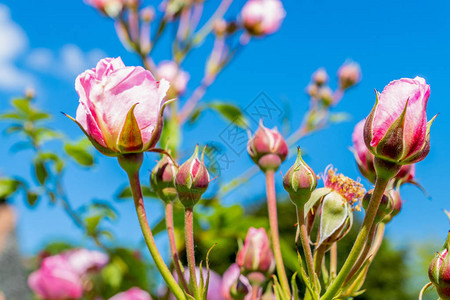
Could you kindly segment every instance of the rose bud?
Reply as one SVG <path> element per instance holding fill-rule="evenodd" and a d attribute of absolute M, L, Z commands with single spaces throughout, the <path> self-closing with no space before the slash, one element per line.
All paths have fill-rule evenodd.
<path fill-rule="evenodd" d="M 163 110 L 166 103 L 164 99 L 170 83 L 163 79 L 158 83 L 150 72 L 141 67 L 126 67 L 120 58 L 105 58 L 98 63 L 95 69 L 88 70 L 78 76 L 76 80 L 75 87 L 80 97 L 75 120 L 69 117 L 76 122 L 96 148 L 102 153 L 109 156 L 118 156 L 129 153 L 141 153 L 154 147 L 159 139 L 161 134 L 163 123 Z"/>
<path fill-rule="evenodd" d="M 376 175 L 374 163 L 374 158 L 373 154 L 369 151 L 364 141 L 364 128 L 365 120 L 361 120 L 355 127 L 352 136 L 353 148 L 351 149 L 354 155 L 358 168 L 362 175 L 372 183 L 375 183 Z M 401 166 L 400 170 L 395 177 L 395 180 L 401 184 L 406 183 L 410 183 L 414 182 L 415 170 L 415 164 L 405 165 Z"/>
<path fill-rule="evenodd" d="M 152 299 L 149 293 L 137 287 L 133 287 L 126 291 L 117 294 L 108 300 L 150 300 Z"/>
<path fill-rule="evenodd" d="M 318 89 L 318 97 L 322 102 L 324 106 L 328 106 L 332 105 L 334 101 L 333 92 L 330 87 L 326 86 L 323 86 Z"/>
<path fill-rule="evenodd" d="M 161 160 L 159 160 L 155 167 L 154 167 L 150 176 L 150 183 L 153 190 L 158 196 L 162 200 L 167 203 L 169 203 L 176 199 L 177 193 L 175 187 L 175 177 L 178 171 L 178 168 L 168 156 L 164 155 Z"/>
<path fill-rule="evenodd" d="M 275 260 L 271 248 L 269 239 L 264 228 L 257 229 L 252 227 L 250 227 L 246 236 L 245 241 L 242 247 L 238 252 L 236 261 L 244 274 L 247 274 L 255 272 L 266 274 L 270 274 L 274 271 L 275 265 Z"/>
<path fill-rule="evenodd" d="M 390 197 L 388 192 L 385 192 L 382 197 L 374 222 L 377 223 L 384 219 L 384 218 L 392 213 L 393 209 L 393 201 Z M 366 211 L 368 207 L 373 193 L 373 189 L 372 189 L 365 194 L 362 200 L 362 206 Z"/>
<path fill-rule="evenodd" d="M 247 278 L 240 274 L 240 269 L 238 264 L 234 263 L 225 271 L 222 278 L 221 293 L 224 298 L 228 300 L 240 299 L 251 300 L 251 292 L 252 288 Z"/>
<path fill-rule="evenodd" d="M 265 127 L 261 121 L 258 129 L 248 143 L 247 148 L 249 154 L 253 161 L 259 166 L 261 170 L 265 172 L 269 170 L 275 171 L 286 158 L 288 153 L 288 147 L 282 135 L 276 129 L 269 129 Z"/>
<path fill-rule="evenodd" d="M 427 103 L 430 93 L 430 89 L 423 78 L 417 77 L 414 79 L 405 78 L 393 81 L 386 86 L 381 94 L 376 92 L 377 98 L 376 103 L 370 114 L 366 120 L 364 130 L 364 138 L 366 145 L 373 154 L 378 158 L 380 163 L 378 176 L 386 178 L 390 178 L 394 176 L 398 173 L 398 168 L 394 165 L 402 165 L 415 163 L 424 159 L 430 150 L 430 127 L 435 117 L 427 123 L 426 110 Z"/>
<path fill-rule="evenodd" d="M 321 86 L 328 82 L 329 78 L 327 73 L 325 69 L 324 68 L 320 68 L 314 72 L 312 76 L 312 80 L 317 86 Z"/>
<path fill-rule="evenodd" d="M 208 171 L 203 161 L 204 151 L 200 161 L 198 157 L 199 148 L 197 144 L 193 156 L 180 166 L 175 178 L 175 185 L 179 200 L 183 204 L 185 208 L 191 208 L 195 206 L 200 199 L 203 193 L 207 190 L 210 179 Z"/>
<path fill-rule="evenodd" d="M 289 193 L 291 201 L 297 206 L 304 206 L 309 199 L 312 193 L 315 189 L 317 185 L 317 180 L 316 175 L 312 169 L 304 162 L 301 156 L 301 151 L 298 147 L 298 152 L 297 159 L 293 166 L 288 170 L 284 177 L 283 181 L 283 185 L 286 191 Z"/>
<path fill-rule="evenodd" d="M 355 62 L 350 62 L 348 63 L 344 63 L 338 70 L 337 75 L 338 73 L 339 87 L 342 90 L 348 89 L 358 83 L 361 79 L 361 70 L 359 64 Z"/>
<path fill-rule="evenodd" d="M 386 216 L 383 220 L 384 223 L 389 223 L 394 217 L 400 213 L 402 206 L 402 200 L 400 194 L 400 192 L 398 188 L 394 188 L 396 189 L 391 189 L 387 192 L 392 202 L 392 209 L 391 213 Z"/>
<path fill-rule="evenodd" d="M 437 253 L 431 262 L 429 267 L 428 274 L 430 280 L 436 288 L 437 293 L 442 300 L 450 300 L 450 262 L 449 249 L 450 231 L 448 236 L 443 248 Z"/>
<path fill-rule="evenodd" d="M 98 10 L 107 16 L 111 17 L 112 18 L 116 18 L 122 11 L 124 7 L 125 1 L 123 0 L 85 0 L 88 5 L 90 5 Z"/>
<path fill-rule="evenodd" d="M 242 9 L 241 14 L 244 26 L 249 33 L 254 36 L 262 36 L 274 33 L 278 30 L 286 14 L 281 1 L 279 0 L 248 0 Z"/>
<path fill-rule="evenodd" d="M 213 30 L 216 36 L 221 37 L 223 37 L 227 32 L 228 25 L 227 21 L 221 18 L 215 21 L 213 26 Z"/>
<path fill-rule="evenodd" d="M 317 246 L 323 245 L 329 245 L 343 238 L 351 228 L 353 220 L 353 210 L 360 210 L 360 202 L 365 192 L 362 184 L 347 177 L 342 174 L 336 173 L 336 169 L 329 165 L 322 176 L 324 180 L 324 188 L 318 189 L 313 192 L 317 195 L 311 198 L 315 200 L 308 204 L 312 207 L 317 205 L 317 202 L 322 203 L 319 227 L 319 240 Z"/>
<path fill-rule="evenodd" d="M 170 88 L 167 94 L 169 99 L 175 98 L 181 95 L 185 92 L 190 77 L 189 73 L 186 72 L 179 68 L 177 64 L 173 61 L 162 61 L 158 66 L 157 71 L 158 77 L 166 80 L 170 82 Z"/>
<path fill-rule="evenodd" d="M 54 299 L 80 299 L 83 294 L 83 285 L 79 274 L 78 273 L 63 255 L 55 255 L 43 259 L 41 266 L 39 269 L 30 274 L 28 278 L 28 284 L 30 288 L 39 298 L 51 300 Z"/>
<path fill-rule="evenodd" d="M 312 98 L 317 99 L 319 94 L 318 93 L 318 86 L 316 84 L 312 83 L 306 87 L 306 93 Z"/>

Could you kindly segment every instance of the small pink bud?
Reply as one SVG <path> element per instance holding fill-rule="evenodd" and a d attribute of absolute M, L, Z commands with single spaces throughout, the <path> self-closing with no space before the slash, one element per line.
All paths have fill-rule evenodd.
<path fill-rule="evenodd" d="M 190 77 L 189 73 L 186 72 L 179 68 L 177 64 L 173 61 L 162 61 L 158 66 L 157 71 L 158 77 L 167 80 L 170 84 L 170 88 L 168 94 L 169 99 L 178 97 L 184 93 L 186 89 L 188 81 L 189 81 Z"/>
<path fill-rule="evenodd" d="M 227 32 L 228 25 L 225 19 L 219 18 L 221 19 L 217 19 L 214 23 L 213 29 L 216 36 L 220 37 L 224 36 Z"/>
<path fill-rule="evenodd" d="M 314 72 L 312 76 L 312 79 L 313 81 L 316 85 L 321 86 L 327 83 L 329 79 L 328 75 L 325 69 L 324 68 L 320 68 Z"/>
<path fill-rule="evenodd" d="M 319 97 L 318 90 L 318 86 L 316 84 L 312 83 L 306 87 L 306 92 L 311 98 L 315 98 L 315 99 Z"/>
<path fill-rule="evenodd" d="M 85 0 L 86 3 L 97 9 L 104 14 L 112 18 L 116 18 L 122 11 L 124 7 L 125 3 L 125 0 Z"/>
<path fill-rule="evenodd" d="M 283 185 L 286 191 L 289 193 L 291 201 L 298 206 L 303 206 L 309 199 L 312 193 L 315 189 L 317 185 L 317 179 L 316 175 L 312 169 L 304 162 L 301 156 L 301 151 L 298 147 L 298 152 L 297 159 L 293 166 L 288 170 L 284 177 L 283 181 Z"/>
<path fill-rule="evenodd" d="M 388 192 L 385 192 L 382 197 L 374 222 L 377 223 L 384 219 L 384 218 L 392 213 L 394 204 Z M 365 194 L 362 201 L 362 206 L 366 211 L 368 207 L 373 193 L 373 189 L 372 189 Z"/>
<path fill-rule="evenodd" d="M 249 154 L 253 161 L 265 172 L 268 170 L 276 171 L 282 163 L 286 158 L 288 153 L 288 147 L 282 135 L 276 129 L 269 129 L 265 127 L 261 121 L 258 129 L 248 143 L 247 148 Z"/>
<path fill-rule="evenodd" d="M 237 263 L 240 267 L 244 274 L 254 272 L 260 272 L 266 274 L 270 274 L 274 271 L 275 263 L 273 252 L 272 252 L 269 239 L 264 228 L 260 228 L 258 229 L 251 227 L 248 232 L 243 246 L 239 251 L 237 255 Z"/>
<path fill-rule="evenodd" d="M 318 98 L 323 102 L 324 106 L 329 106 L 333 104 L 334 100 L 333 96 L 333 92 L 330 87 L 326 86 L 321 86 L 323 87 L 319 87 L 318 92 Z"/>
<path fill-rule="evenodd" d="M 180 166 L 175 179 L 175 186 L 180 202 L 187 208 L 191 208 L 195 206 L 200 199 L 203 193 L 207 190 L 210 179 L 208 171 L 203 161 L 203 153 L 200 161 L 198 157 L 199 148 L 197 144 L 193 156 Z"/>
<path fill-rule="evenodd" d="M 152 299 L 149 293 L 139 288 L 135 287 L 132 288 L 124 292 L 117 294 L 108 300 L 150 300 Z"/>
<path fill-rule="evenodd" d="M 153 21 L 153 20 L 155 16 L 155 11 L 153 7 L 144 7 L 146 8 L 142 8 L 140 12 L 140 16 L 142 20 L 143 21 L 148 23 Z"/>
<path fill-rule="evenodd" d="M 274 33 L 278 30 L 286 14 L 281 1 L 279 0 L 248 0 L 242 9 L 241 14 L 243 22 L 245 27 L 249 33 L 255 36 L 262 36 Z"/>
<path fill-rule="evenodd" d="M 430 87 L 426 83 L 424 78 L 417 77 L 413 79 L 405 78 L 393 81 L 385 87 L 381 94 L 377 92 L 377 98 L 376 103 L 370 114 L 366 120 L 364 130 L 364 136 L 365 144 L 376 157 L 394 166 L 398 164 L 402 165 L 415 163 L 424 159 L 430 150 L 430 127 L 434 119 L 427 123 L 426 108 L 430 92 Z M 378 174 L 379 176 L 392 177 L 399 172 L 384 166 L 379 170 L 385 174 Z"/>
<path fill-rule="evenodd" d="M 150 178 L 150 183 L 153 190 L 158 196 L 162 200 L 167 203 L 169 203 L 176 199 L 177 193 L 175 187 L 175 177 L 178 171 L 178 166 L 174 165 L 173 161 L 165 155 L 162 158 L 153 169 Z"/>
<path fill-rule="evenodd" d="M 395 188 L 396 189 L 391 189 L 387 192 L 392 203 L 392 212 L 386 216 L 383 220 L 384 223 L 389 223 L 394 217 L 400 213 L 402 206 L 402 201 L 399 189 Z"/>
<path fill-rule="evenodd" d="M 344 90 L 353 86 L 358 83 L 361 79 L 361 72 L 359 64 L 355 62 L 344 63 L 339 69 L 338 72 L 339 85 L 340 89 Z"/>
<path fill-rule="evenodd" d="M 430 280 L 436 288 L 437 293 L 442 300 L 450 300 L 450 264 L 449 247 L 450 231 L 448 236 L 443 248 L 436 254 L 434 258 L 431 262 L 429 267 L 428 274 Z"/>

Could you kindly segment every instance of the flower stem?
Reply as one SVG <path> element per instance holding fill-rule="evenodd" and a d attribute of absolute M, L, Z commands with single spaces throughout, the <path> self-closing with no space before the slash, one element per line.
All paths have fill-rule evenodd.
<path fill-rule="evenodd" d="M 314 271 L 317 276 L 319 276 L 321 272 L 322 268 L 322 264 L 323 260 L 326 250 L 326 246 L 322 245 L 315 250 L 313 261 L 314 263 Z"/>
<path fill-rule="evenodd" d="M 184 293 L 167 267 L 158 250 L 154 240 L 153 235 L 149 226 L 144 205 L 140 183 L 138 171 L 133 174 L 127 172 L 134 201 L 138 218 L 143 235 L 148 248 L 157 268 L 165 281 L 168 287 L 176 298 L 176 299 L 180 299 L 185 300 L 186 298 Z"/>
<path fill-rule="evenodd" d="M 276 263 L 277 272 L 280 282 L 281 286 L 287 297 L 290 300 L 291 296 L 289 285 L 282 257 L 280 246 L 277 215 L 276 197 L 275 192 L 274 171 L 269 170 L 265 172 L 266 178 L 267 199 L 268 207 L 268 212 L 270 225 L 270 229 L 272 241 L 272 246 Z"/>
<path fill-rule="evenodd" d="M 333 243 L 330 249 L 330 281 L 331 281 L 336 277 L 337 271 L 337 242 Z"/>
<path fill-rule="evenodd" d="M 321 300 L 329 300 L 333 299 L 347 277 L 358 258 L 366 243 L 369 234 L 372 228 L 376 214 L 386 187 L 389 181 L 389 178 L 383 178 L 377 177 L 374 190 L 362 225 L 354 244 L 347 258 L 338 275 L 321 298 Z"/>
<path fill-rule="evenodd" d="M 186 250 L 187 258 L 190 275 L 190 285 L 194 295 L 195 299 L 202 299 L 197 282 L 196 273 L 195 266 L 196 268 L 195 259 L 194 241 L 193 222 L 193 208 L 185 208 L 185 228 Z"/>
<path fill-rule="evenodd" d="M 300 238 L 306 262 L 308 274 L 310 279 L 310 281 L 315 288 L 315 275 L 314 271 L 313 258 L 310 245 L 309 243 L 309 239 L 306 227 L 304 215 L 304 206 L 297 206 L 297 215 L 300 237 Z"/>
<path fill-rule="evenodd" d="M 172 256 L 173 263 L 179 279 L 185 291 L 189 291 L 189 288 L 187 284 L 181 267 L 179 258 L 176 244 L 175 239 L 173 220 L 173 202 L 167 202 L 165 208 L 166 226 L 168 234 L 169 240 Z"/>

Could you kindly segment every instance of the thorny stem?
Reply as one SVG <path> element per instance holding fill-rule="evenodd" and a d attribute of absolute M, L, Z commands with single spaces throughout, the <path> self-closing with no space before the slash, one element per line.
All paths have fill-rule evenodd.
<path fill-rule="evenodd" d="M 291 297 L 291 295 L 288 281 L 284 265 L 280 247 L 279 234 L 278 227 L 277 210 L 275 188 L 274 175 L 274 171 L 269 170 L 265 172 L 266 178 L 267 199 L 268 207 L 268 211 L 270 226 L 270 230 L 272 241 L 272 246 L 276 263 L 277 272 L 280 282 L 281 286 L 287 297 L 289 300 Z"/>
<path fill-rule="evenodd" d="M 297 206 L 297 215 L 299 230 L 300 238 L 306 262 L 308 274 L 310 279 L 310 281 L 315 288 L 315 278 L 313 258 L 310 245 L 309 243 L 309 239 L 306 227 L 304 215 L 304 206 Z"/>
<path fill-rule="evenodd" d="M 185 228 L 186 250 L 187 258 L 190 275 L 190 285 L 194 295 L 195 299 L 202 299 L 199 288 L 197 282 L 196 273 L 195 266 L 196 268 L 195 257 L 193 223 L 193 208 L 185 208 Z"/>
<path fill-rule="evenodd" d="M 337 242 L 336 242 L 331 246 L 330 253 L 330 277 L 332 281 L 335 277 L 337 273 Z"/>
<path fill-rule="evenodd" d="M 319 276 L 321 272 L 322 268 L 322 264 L 325 253 L 326 247 L 325 245 L 320 245 L 315 251 L 313 259 L 314 263 L 314 271 L 317 276 Z"/>
<path fill-rule="evenodd" d="M 388 183 L 389 179 L 377 177 L 374 190 L 362 225 L 354 244 L 347 258 L 338 275 L 321 298 L 321 300 L 330 300 L 334 298 L 347 277 L 358 258 L 366 242 L 373 225 L 375 217 L 381 201 L 383 194 Z"/>
<path fill-rule="evenodd" d="M 185 291 L 189 291 L 188 284 L 187 286 L 186 280 L 182 271 L 176 244 L 175 239 L 173 219 L 173 202 L 167 202 L 165 208 L 165 214 L 166 226 L 168 234 L 169 240 L 172 256 L 173 263 L 179 279 Z"/>
<path fill-rule="evenodd" d="M 158 250 L 154 240 L 152 232 L 148 223 L 141 189 L 139 177 L 139 173 L 137 171 L 135 174 L 127 172 L 133 197 L 140 226 L 146 243 L 148 248 L 157 268 L 165 281 L 168 287 L 176 298 L 184 300 L 186 299 L 185 295 L 183 291 L 178 284 L 165 264 Z"/>

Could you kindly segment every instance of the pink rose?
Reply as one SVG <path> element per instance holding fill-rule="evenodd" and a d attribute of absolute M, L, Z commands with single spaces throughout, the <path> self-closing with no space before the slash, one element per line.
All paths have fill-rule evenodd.
<path fill-rule="evenodd" d="M 139 153 L 153 148 L 159 139 L 161 133 L 163 120 L 162 113 L 165 102 L 164 98 L 169 87 L 169 83 L 163 79 L 158 83 L 150 72 L 141 67 L 126 67 L 120 58 L 105 58 L 98 63 L 95 69 L 87 70 L 76 78 L 75 86 L 80 98 L 75 120 L 97 149 L 105 155 L 114 156 L 125 153 Z"/>
<path fill-rule="evenodd" d="M 233 298 L 230 293 L 231 290 L 238 293 L 242 291 L 246 290 L 246 295 L 244 296 L 244 300 L 251 300 L 252 288 L 247 278 L 240 274 L 240 269 L 238 264 L 234 263 L 224 272 L 222 282 L 221 289 L 221 293 L 224 298 L 228 300 L 232 300 Z M 237 282 L 239 279 L 241 286 L 237 292 Z"/>
<path fill-rule="evenodd" d="M 125 4 L 125 0 L 85 0 L 86 3 L 97 9 L 106 15 L 112 18 L 114 18 L 118 16 L 121 11 L 122 11 Z"/>
<path fill-rule="evenodd" d="M 364 141 L 364 135 L 363 137 L 365 120 L 361 120 L 355 127 L 352 136 L 353 147 L 352 151 L 355 157 L 356 162 L 359 170 L 363 176 L 369 180 L 370 182 L 375 183 L 376 176 L 374 164 L 374 156 L 368 149 Z M 399 180 L 403 183 L 410 182 L 414 182 L 415 170 L 415 164 L 409 165 L 403 165 L 397 175 L 395 176 L 396 180 Z"/>
<path fill-rule="evenodd" d="M 28 284 L 30 288 L 38 297 L 51 300 L 78 299 L 82 297 L 83 293 L 83 288 L 81 280 L 78 273 L 68 261 L 66 258 L 61 255 L 56 255 L 45 258 L 42 262 L 40 269 L 31 273 L 28 279 Z"/>
<path fill-rule="evenodd" d="M 243 21 L 245 27 L 249 33 L 256 36 L 260 36 L 274 33 L 278 30 L 286 14 L 281 1 L 277 0 L 248 0 L 244 6 L 242 10 L 241 14 Z"/>
<path fill-rule="evenodd" d="M 275 262 L 273 253 L 271 249 L 270 242 L 264 228 L 257 229 L 252 227 L 248 230 L 243 247 L 238 251 L 236 262 L 241 268 L 247 272 L 252 272 L 254 271 L 264 273 L 273 273 L 275 266 Z"/>
<path fill-rule="evenodd" d="M 340 89 L 344 90 L 358 83 L 361 79 L 361 70 L 359 64 L 355 62 L 347 62 L 349 63 L 344 63 L 338 70 L 337 74 L 338 72 L 339 85 Z"/>
<path fill-rule="evenodd" d="M 377 157 L 381 159 L 399 164 L 410 164 L 423 160 L 429 152 L 430 148 L 429 132 L 431 124 L 434 119 L 427 123 L 426 108 L 430 92 L 430 87 L 426 83 L 424 78 L 417 77 L 413 79 L 405 78 L 393 81 L 386 86 L 381 94 L 377 92 L 377 101 L 366 121 L 364 129 L 364 137 L 365 143 L 371 152 Z"/>
<path fill-rule="evenodd" d="M 117 294 L 108 300 L 150 300 L 152 299 L 149 293 L 136 287 L 134 287 L 124 292 Z"/>
<path fill-rule="evenodd" d="M 157 72 L 159 78 L 162 78 L 170 82 L 171 87 L 169 91 L 170 98 L 175 97 L 182 95 L 185 91 L 190 77 L 189 73 L 186 72 L 180 69 L 174 61 L 162 61 L 158 66 Z"/>
<path fill-rule="evenodd" d="M 109 259 L 108 255 L 101 252 L 92 250 L 84 249 L 78 249 L 69 251 L 64 254 L 67 260 L 72 266 L 75 271 L 81 276 L 90 271 L 97 271 L 101 269 L 108 263 Z"/>

